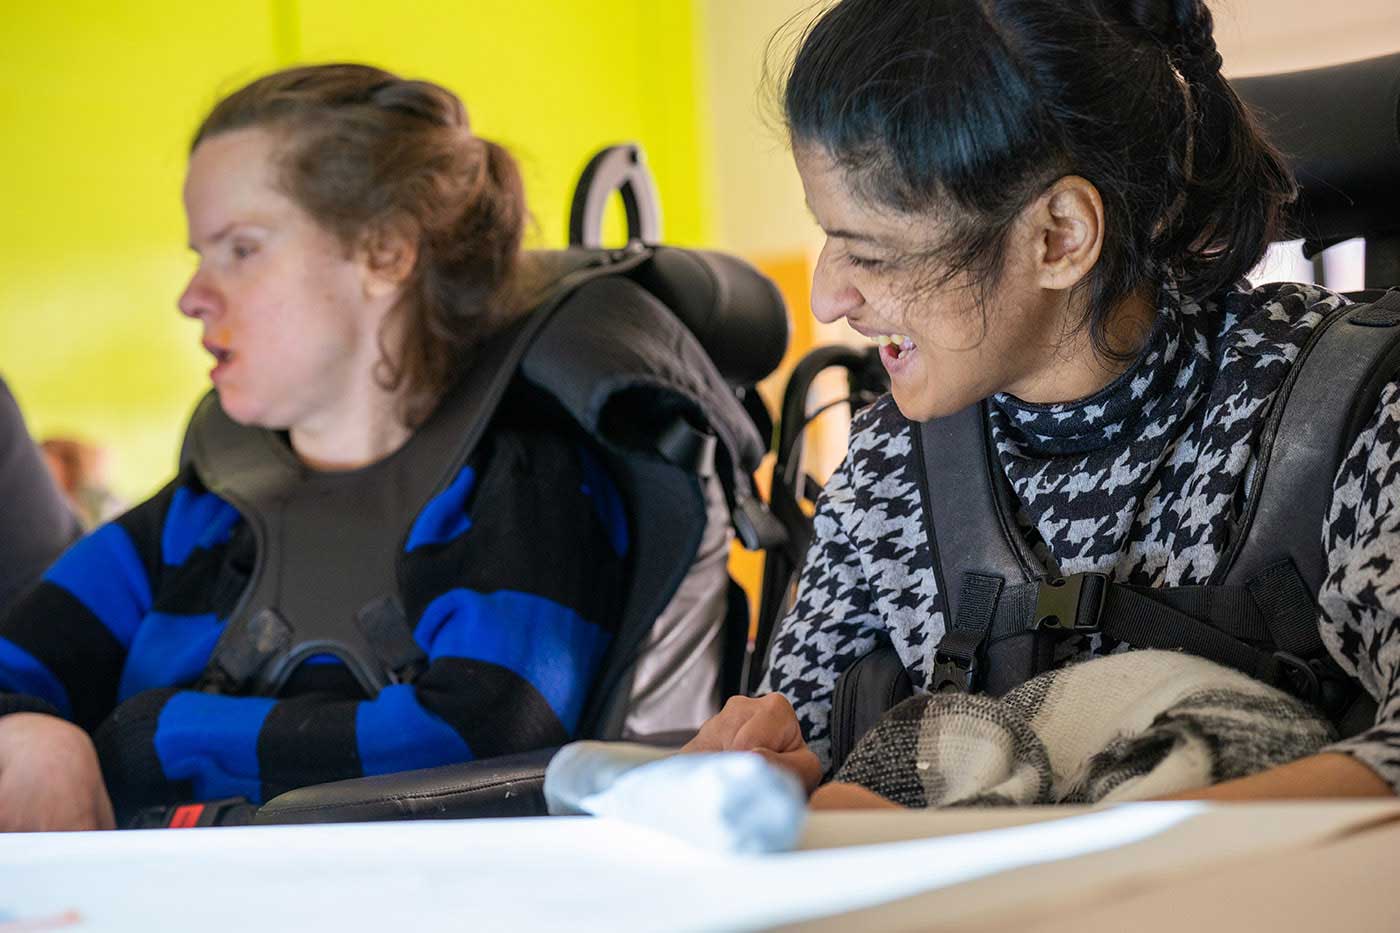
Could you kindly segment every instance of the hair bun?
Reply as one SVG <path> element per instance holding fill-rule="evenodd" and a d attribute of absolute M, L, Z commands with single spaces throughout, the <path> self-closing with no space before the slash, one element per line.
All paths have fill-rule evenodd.
<path fill-rule="evenodd" d="M 1165 47 L 1172 64 L 1187 78 L 1201 79 L 1218 73 L 1223 63 L 1215 44 L 1213 16 L 1203 0 L 1130 0 L 1117 8 L 1133 25 Z"/>
<path fill-rule="evenodd" d="M 1180 33 L 1173 62 L 1188 77 L 1200 78 L 1213 76 L 1220 71 L 1223 61 L 1215 43 L 1213 15 L 1202 0 L 1178 0 L 1181 17 L 1179 21 Z"/>

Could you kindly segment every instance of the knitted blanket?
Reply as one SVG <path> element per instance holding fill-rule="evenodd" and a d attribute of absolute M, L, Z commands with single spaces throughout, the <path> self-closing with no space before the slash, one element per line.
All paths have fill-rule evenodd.
<path fill-rule="evenodd" d="M 918 695 L 893 708 L 858 744 L 834 779 L 859 784 L 905 806 L 922 807 L 1112 802 L 1145 799 L 1207 786 L 1311 755 L 1336 738 L 1333 727 L 1317 710 L 1281 691 L 1235 671 L 1184 653 L 1141 650 L 1092 659 L 1041 674 L 1000 698 L 965 694 Z"/>

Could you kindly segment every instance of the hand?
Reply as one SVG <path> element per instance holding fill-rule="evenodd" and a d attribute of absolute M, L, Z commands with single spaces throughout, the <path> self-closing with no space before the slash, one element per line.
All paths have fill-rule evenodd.
<path fill-rule="evenodd" d="M 901 806 L 876 793 L 856 784 L 835 782 L 824 785 L 811 795 L 809 806 L 814 810 L 904 809 Z"/>
<path fill-rule="evenodd" d="M 682 752 L 753 751 L 761 754 L 771 762 L 792 772 L 801 780 L 808 794 L 821 782 L 822 766 L 804 741 L 798 721 L 791 705 L 781 694 L 769 694 L 758 698 L 738 696 L 729 699 L 722 710 L 703 725 L 696 736 L 682 748 Z"/>
<path fill-rule="evenodd" d="M 16 713 L 0 717 L 0 831 L 51 831 L 115 829 L 113 809 L 102 778 L 95 747 L 85 731 L 61 718 L 39 713 Z"/>

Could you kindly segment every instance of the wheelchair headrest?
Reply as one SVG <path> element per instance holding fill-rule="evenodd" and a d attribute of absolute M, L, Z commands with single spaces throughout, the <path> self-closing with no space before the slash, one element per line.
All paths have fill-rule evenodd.
<path fill-rule="evenodd" d="M 744 261 L 724 254 L 667 247 L 647 247 L 648 259 L 624 274 L 655 296 L 692 332 L 727 382 L 736 386 L 753 385 L 774 371 L 786 351 L 790 326 L 782 296 L 770 280 Z M 575 270 L 607 262 L 619 255 L 616 251 L 575 247 L 558 251 L 535 251 L 524 254 L 524 274 L 532 287 L 544 286 Z"/>
<path fill-rule="evenodd" d="M 1259 118 L 1267 134 L 1289 159 L 1302 187 L 1295 215 L 1302 234 L 1312 241 L 1326 243 L 1357 236 L 1371 238 L 1400 234 L 1400 53 L 1340 65 L 1297 72 L 1236 79 L 1230 83 Z"/>

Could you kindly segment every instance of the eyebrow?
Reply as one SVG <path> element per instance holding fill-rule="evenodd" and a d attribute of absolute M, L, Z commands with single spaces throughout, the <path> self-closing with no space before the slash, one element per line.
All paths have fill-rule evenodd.
<path fill-rule="evenodd" d="M 832 237 L 860 242 L 878 246 L 882 246 L 886 245 L 885 241 L 881 238 L 874 235 L 841 229 L 834 229 L 830 230 L 824 230 L 828 237 Z"/>
<path fill-rule="evenodd" d="M 828 229 L 821 224 L 810 204 L 804 198 L 804 206 L 813 220 L 828 238 L 837 238 L 859 242 L 881 247 L 889 247 L 887 241 L 873 234 L 843 229 Z"/>
<path fill-rule="evenodd" d="M 206 245 L 214 245 L 229 235 L 236 223 L 230 222 L 210 236 L 205 239 Z M 189 249 L 196 253 L 200 252 L 199 248 L 192 239 L 187 245 Z"/>

